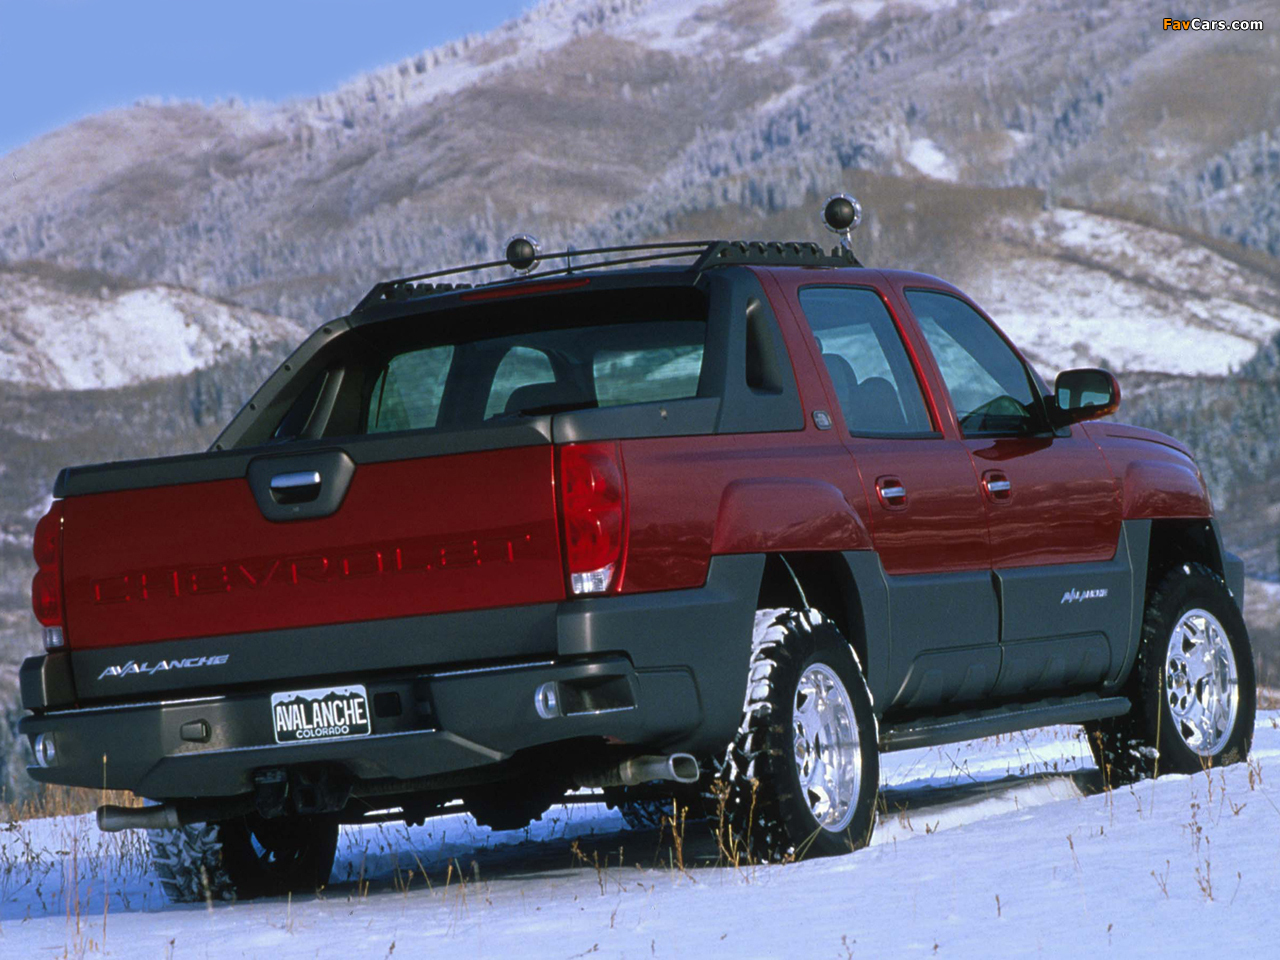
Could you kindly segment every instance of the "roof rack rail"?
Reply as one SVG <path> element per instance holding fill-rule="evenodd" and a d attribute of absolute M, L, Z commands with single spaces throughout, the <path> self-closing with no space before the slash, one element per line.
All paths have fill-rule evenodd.
<path fill-rule="evenodd" d="M 707 248 L 691 269 L 700 271 L 709 267 L 735 265 L 862 267 L 860 262 L 846 247 L 836 246 L 828 255 L 818 243 L 806 241 L 737 241 L 718 240 L 709 242 Z"/>
<path fill-rule="evenodd" d="M 535 273 L 532 267 L 515 276 L 478 284 L 423 282 L 489 269 L 515 266 L 511 257 L 431 271 L 379 282 L 365 295 L 351 312 L 356 313 L 384 302 L 397 302 L 427 295 L 478 286 L 496 286 L 525 280 L 573 274 L 585 270 L 690 257 L 696 258 L 688 269 L 697 273 L 712 267 L 738 265 L 857 267 L 863 266 L 846 247 L 836 246 L 828 255 L 816 242 L 691 240 L 620 245 L 585 249 L 572 249 L 545 254 L 538 253 L 534 262 L 564 260 L 565 267 Z M 574 263 L 575 258 L 614 254 L 635 254 L 585 263 Z"/>

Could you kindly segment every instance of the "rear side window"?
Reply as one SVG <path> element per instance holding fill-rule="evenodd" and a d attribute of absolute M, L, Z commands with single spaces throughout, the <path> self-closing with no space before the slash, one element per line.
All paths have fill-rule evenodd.
<path fill-rule="evenodd" d="M 941 371 L 965 436 L 1017 435 L 1035 432 L 1042 427 L 1039 407 L 1029 371 L 1009 345 L 982 316 L 961 300 L 948 294 L 922 290 L 907 290 L 906 296 Z"/>
<path fill-rule="evenodd" d="M 847 287 L 804 287 L 799 294 L 800 304 L 817 343 L 850 433 L 859 436 L 935 436 L 933 427 L 915 373 L 895 325 L 879 296 L 870 289 Z"/>
<path fill-rule="evenodd" d="M 446 373 L 450 367 L 454 350 L 452 346 L 439 346 L 400 354 L 392 358 L 376 380 L 365 424 L 366 433 L 374 433 L 433 427 L 437 425 Z"/>

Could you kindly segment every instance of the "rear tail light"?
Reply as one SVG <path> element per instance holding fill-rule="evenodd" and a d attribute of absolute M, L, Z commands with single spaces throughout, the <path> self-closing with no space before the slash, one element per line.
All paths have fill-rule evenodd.
<path fill-rule="evenodd" d="M 53 649 L 64 645 L 61 555 L 63 520 L 63 503 L 55 500 L 49 511 L 37 524 L 34 538 L 33 553 L 38 569 L 32 581 L 32 605 L 35 616 L 44 628 L 45 648 Z"/>
<path fill-rule="evenodd" d="M 606 593 L 621 583 L 626 533 L 626 506 L 625 481 L 618 444 L 614 443 L 567 444 L 559 449 L 559 486 L 565 538 L 564 551 L 570 590 L 575 595 Z"/>
<path fill-rule="evenodd" d="M 46 626 L 56 626 L 62 623 L 62 610 L 61 593 L 57 570 L 53 568 L 42 568 L 36 573 L 32 583 L 32 595 L 33 609 L 39 622 Z"/>

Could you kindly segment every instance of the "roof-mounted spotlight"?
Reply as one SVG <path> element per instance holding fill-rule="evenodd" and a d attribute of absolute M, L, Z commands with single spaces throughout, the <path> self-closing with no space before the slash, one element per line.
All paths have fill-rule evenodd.
<path fill-rule="evenodd" d="M 505 258 L 514 271 L 522 275 L 527 275 L 537 268 L 540 262 L 541 248 L 539 241 L 531 235 L 522 233 L 515 235 L 508 239 L 505 249 Z"/>
<path fill-rule="evenodd" d="M 841 246 L 849 257 L 853 257 L 851 239 L 852 232 L 862 221 L 862 208 L 860 202 L 848 193 L 837 193 L 826 200 L 822 212 L 822 216 L 825 226 L 834 233 L 841 234 Z"/>

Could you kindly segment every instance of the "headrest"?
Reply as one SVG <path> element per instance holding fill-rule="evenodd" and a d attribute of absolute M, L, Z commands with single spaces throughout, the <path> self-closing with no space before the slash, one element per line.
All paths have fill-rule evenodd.
<path fill-rule="evenodd" d="M 586 399 L 581 392 L 569 384 L 554 382 L 545 382 L 525 385 L 517 388 L 512 392 L 505 405 L 504 412 L 510 413 L 556 405 L 580 403 Z"/>
<path fill-rule="evenodd" d="M 878 432 L 900 432 L 906 430 L 906 422 L 901 408 L 897 391 L 893 384 L 883 377 L 869 377 L 858 386 L 855 395 L 855 422 L 849 426 L 854 430 L 864 430 Z"/>
<path fill-rule="evenodd" d="M 849 362 L 842 356 L 838 354 L 824 353 L 822 357 L 830 375 L 837 393 L 842 402 L 858 384 L 857 376 Z"/>

